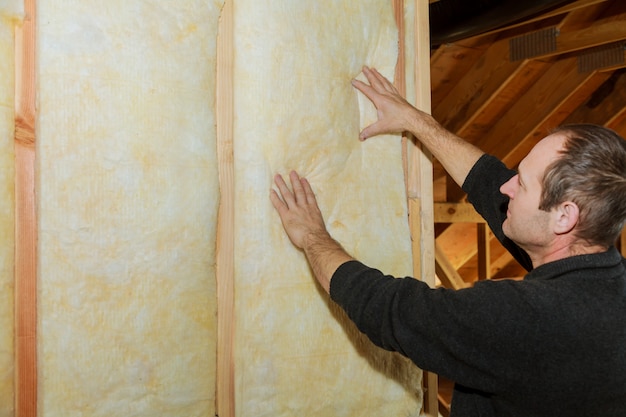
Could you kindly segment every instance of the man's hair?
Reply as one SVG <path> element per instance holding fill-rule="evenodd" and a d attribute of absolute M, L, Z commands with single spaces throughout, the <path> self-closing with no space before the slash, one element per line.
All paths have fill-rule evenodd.
<path fill-rule="evenodd" d="M 580 213 L 575 232 L 577 237 L 593 245 L 601 245 L 608 248 L 616 242 L 626 222 L 626 140 L 610 129 L 600 126 L 588 124 L 573 124 L 560 127 L 551 132 L 565 135 L 566 139 L 560 157 L 548 166 L 544 174 L 540 209 L 547 211 L 566 201 L 571 201 L 578 205 Z"/>

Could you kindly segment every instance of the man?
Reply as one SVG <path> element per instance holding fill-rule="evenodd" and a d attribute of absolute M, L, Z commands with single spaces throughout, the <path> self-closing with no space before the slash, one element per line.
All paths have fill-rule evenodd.
<path fill-rule="evenodd" d="M 391 83 L 374 69 L 363 68 L 369 84 L 354 80 L 352 84 L 376 105 L 379 120 L 361 131 L 361 141 L 378 134 L 409 131 L 427 147 L 465 191 L 479 213 L 487 220 L 494 234 L 529 271 L 523 281 L 504 280 L 479 282 L 472 288 L 461 290 L 431 289 L 418 280 L 392 278 L 353 259 L 328 233 L 309 182 L 294 171 L 290 173 L 291 191 L 280 175 L 274 177 L 278 189 L 269 196 L 292 243 L 303 250 L 319 283 L 373 342 L 383 348 L 400 352 L 421 367 L 456 381 L 450 415 L 457 417 L 486 416 L 552 417 L 565 416 L 626 417 L 626 261 L 613 246 L 626 221 L 626 141 L 608 129 L 587 124 L 562 127 L 538 143 L 520 164 L 518 173 L 508 170 L 501 162 L 442 128 L 432 117 L 412 107 L 397 92 Z"/>

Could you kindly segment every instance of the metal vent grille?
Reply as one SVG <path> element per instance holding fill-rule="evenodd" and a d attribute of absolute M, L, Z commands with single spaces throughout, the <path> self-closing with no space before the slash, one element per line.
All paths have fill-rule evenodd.
<path fill-rule="evenodd" d="M 510 61 L 517 61 L 534 57 L 553 52 L 557 50 L 556 38 L 558 35 L 558 29 L 554 27 L 535 32 L 534 32 L 510 39 L 509 43 L 510 55 Z"/>
<path fill-rule="evenodd" d="M 579 73 L 590 72 L 601 68 L 605 68 L 625 63 L 625 51 L 624 51 L 626 44 L 622 41 L 605 45 L 589 49 L 578 56 L 578 69 Z"/>

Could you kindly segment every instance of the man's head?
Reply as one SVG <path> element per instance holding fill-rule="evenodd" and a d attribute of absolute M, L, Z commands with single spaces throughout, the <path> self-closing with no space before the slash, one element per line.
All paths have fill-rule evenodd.
<path fill-rule="evenodd" d="M 557 129 L 537 144 L 519 165 L 519 173 L 501 187 L 501 192 L 509 197 L 509 208 L 503 229 L 507 236 L 529 252 L 534 262 L 540 263 L 591 250 L 605 249 L 614 243 L 622 229 L 626 218 L 626 141 L 609 129 L 593 125 L 568 125 Z"/>
<path fill-rule="evenodd" d="M 565 201 L 571 201 L 577 205 L 579 210 L 579 219 L 575 231 L 577 237 L 591 245 L 597 245 L 608 247 L 615 243 L 624 226 L 626 219 L 626 141 L 610 129 L 590 124 L 564 125 L 552 133 L 566 136 L 559 158 L 551 163 L 547 168 L 543 180 L 542 193 L 539 209 L 548 211 Z"/>

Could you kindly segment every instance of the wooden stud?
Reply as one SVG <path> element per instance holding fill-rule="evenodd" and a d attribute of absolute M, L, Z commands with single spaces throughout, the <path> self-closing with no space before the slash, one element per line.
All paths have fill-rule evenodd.
<path fill-rule="evenodd" d="M 412 138 L 405 136 L 403 140 L 403 160 L 408 200 L 409 226 L 411 231 L 414 275 L 434 287 L 435 283 L 435 269 L 434 228 L 432 204 L 433 187 L 432 164 L 430 155 Z M 430 112 L 430 62 L 429 13 L 427 0 L 415 0 L 415 13 L 410 22 L 405 21 L 405 2 L 401 0 L 392 0 L 399 32 L 399 54 L 394 83 L 399 92 L 410 100 L 410 96 L 415 96 L 415 105 L 426 112 Z M 437 387 L 437 375 L 429 372 L 424 372 L 424 412 L 429 416 L 437 416 L 438 410 Z M 414 91 L 408 90 L 408 84 L 413 87 Z"/>
<path fill-rule="evenodd" d="M 478 279 L 481 280 L 489 279 L 491 277 L 490 264 L 490 232 L 486 223 L 477 223 L 477 247 L 478 269 Z"/>
<path fill-rule="evenodd" d="M 409 206 L 409 213 L 413 244 L 414 274 L 433 288 L 436 282 L 435 265 L 434 223 L 433 204 L 433 174 L 432 157 L 428 150 L 414 140 L 406 140 L 407 195 L 410 201 Z M 412 59 L 406 62 L 407 74 L 413 76 L 410 84 L 414 90 L 411 95 L 415 95 L 415 106 L 427 113 L 431 113 L 431 105 L 429 9 L 429 2 L 425 0 L 415 0 L 414 14 L 410 22 L 412 31 L 407 30 L 406 36 L 412 38 L 410 44 L 413 49 L 405 51 L 405 56 Z M 438 416 L 438 384 L 437 375 L 429 372 L 424 372 L 424 413 L 429 416 Z"/>
<path fill-rule="evenodd" d="M 17 28 L 15 37 L 16 47 L 15 141 L 15 200 L 16 204 L 15 217 L 15 291 L 16 330 L 15 342 L 15 405 L 16 417 L 36 417 L 37 412 L 37 226 L 35 185 L 36 95 L 35 65 L 36 53 L 36 9 L 35 0 L 24 0 L 25 18 L 22 26 Z"/>
<path fill-rule="evenodd" d="M 219 171 L 220 202 L 218 213 L 216 263 L 217 295 L 218 303 L 217 312 L 218 324 L 216 394 L 216 416 L 221 417 L 235 417 L 235 409 L 234 380 L 235 376 L 234 359 L 234 329 L 235 323 L 234 296 L 234 178 L 233 125 L 234 116 L 233 101 L 233 71 L 234 67 L 233 46 L 234 37 L 233 0 L 227 0 L 223 7 L 219 22 L 217 56 L 217 79 L 216 94 L 218 106 L 216 106 L 217 134 L 217 148 Z"/>
<path fill-rule="evenodd" d="M 478 214 L 472 205 L 468 203 L 434 203 L 434 223 L 484 223 L 486 222 L 483 217 Z"/>

